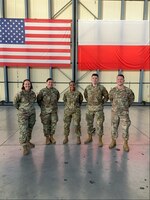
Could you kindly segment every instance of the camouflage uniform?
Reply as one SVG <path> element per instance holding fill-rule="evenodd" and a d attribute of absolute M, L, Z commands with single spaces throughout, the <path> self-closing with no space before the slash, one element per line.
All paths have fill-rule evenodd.
<path fill-rule="evenodd" d="M 43 130 L 44 134 L 46 137 L 54 134 L 56 129 L 56 125 L 58 120 L 58 116 L 57 112 L 58 108 L 57 104 L 59 99 L 60 95 L 57 89 L 53 87 L 51 88 L 46 88 L 48 87 L 41 89 L 37 97 L 37 102 L 41 109 L 41 114 L 40 114 L 42 125 L 43 123 Z"/>
<path fill-rule="evenodd" d="M 110 90 L 109 94 L 109 98 L 112 103 L 111 120 L 111 130 L 112 138 L 116 140 L 116 139 L 118 136 L 118 128 L 120 121 L 121 123 L 121 124 L 123 132 L 123 138 L 126 140 L 130 139 L 129 138 L 129 132 L 128 134 L 129 127 L 131 123 L 129 116 L 129 108 L 134 100 L 134 94 L 131 89 L 128 88 L 124 86 L 124 88 L 123 89 L 119 89 L 116 87 Z"/>
<path fill-rule="evenodd" d="M 84 96 L 87 102 L 87 107 L 86 118 L 88 129 L 88 134 L 92 135 L 93 134 L 95 133 L 95 128 L 93 128 L 94 117 L 96 117 L 96 131 L 99 136 L 102 136 L 103 134 L 103 125 L 104 119 L 103 104 L 108 101 L 108 93 L 105 87 L 99 84 L 96 85 L 98 86 L 93 86 L 92 84 L 88 86 L 87 86 L 84 92 Z"/>
<path fill-rule="evenodd" d="M 74 121 L 75 131 L 76 134 L 79 138 L 81 135 L 81 128 L 80 124 L 81 118 L 81 111 L 80 107 L 82 103 L 83 99 L 83 98 L 82 94 L 78 91 L 67 91 L 64 95 L 63 100 L 65 105 L 64 114 L 64 135 L 67 136 L 68 136 L 70 131 L 70 125 L 72 117 Z"/>
<path fill-rule="evenodd" d="M 35 110 L 34 103 L 36 100 L 36 94 L 32 91 L 28 91 L 22 90 L 21 92 L 17 93 L 17 94 L 14 99 L 14 105 L 18 111 L 18 121 L 20 133 L 20 137 L 19 138 L 20 144 L 25 145 L 31 140 L 31 138 L 32 130 L 36 120 L 36 114 Z"/>

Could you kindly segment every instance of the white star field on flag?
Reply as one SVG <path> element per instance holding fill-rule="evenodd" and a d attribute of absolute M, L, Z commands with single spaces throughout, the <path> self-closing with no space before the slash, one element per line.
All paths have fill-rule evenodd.
<path fill-rule="evenodd" d="M 24 44 L 25 40 L 24 34 L 25 36 L 24 25 L 24 20 L 8 19 L 1 19 L 0 22 L 0 43 L 7 44 Z"/>

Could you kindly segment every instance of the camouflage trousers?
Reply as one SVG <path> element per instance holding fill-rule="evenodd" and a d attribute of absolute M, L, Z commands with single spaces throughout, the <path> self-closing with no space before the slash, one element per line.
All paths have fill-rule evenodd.
<path fill-rule="evenodd" d="M 20 134 L 19 139 L 20 144 L 24 145 L 31 140 L 32 132 L 33 128 L 35 124 L 36 118 L 36 113 L 29 114 L 27 113 L 23 113 L 19 112 L 18 115 L 18 120 L 19 130 Z"/>
<path fill-rule="evenodd" d="M 73 119 L 75 131 L 75 133 L 77 136 L 81 136 L 81 128 L 80 124 L 81 120 L 81 110 L 77 108 L 75 111 L 70 111 L 72 110 L 66 109 L 64 111 L 64 135 L 68 136 L 70 131 L 70 126 L 72 119 Z"/>
<path fill-rule="evenodd" d="M 118 136 L 118 128 L 120 123 L 121 125 L 123 134 L 122 132 L 122 135 L 125 140 L 127 140 L 129 139 L 129 127 L 131 123 L 129 116 L 129 112 L 128 111 L 124 111 L 121 113 L 117 113 L 112 111 L 111 114 L 111 132 L 112 138 L 116 139 Z"/>
<path fill-rule="evenodd" d="M 43 128 L 44 136 L 47 136 L 55 134 L 56 127 L 58 120 L 58 116 L 57 112 L 52 112 L 50 113 L 42 113 L 40 114 L 42 125 L 43 123 Z"/>
<path fill-rule="evenodd" d="M 98 111 L 91 111 L 87 110 L 86 113 L 87 128 L 88 134 L 95 134 L 95 128 L 93 127 L 94 119 L 95 117 L 96 121 L 96 133 L 100 136 L 104 135 L 103 134 L 103 123 L 105 119 L 104 116 L 104 112 L 102 110 Z"/>

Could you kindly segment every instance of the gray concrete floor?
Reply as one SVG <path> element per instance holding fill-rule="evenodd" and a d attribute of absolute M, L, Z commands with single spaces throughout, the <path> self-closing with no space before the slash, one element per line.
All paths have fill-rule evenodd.
<path fill-rule="evenodd" d="M 37 120 L 33 132 L 32 142 L 34 142 L 36 146 L 31 152 L 31 154 L 27 156 L 22 156 L 22 149 L 19 144 L 18 139 L 18 129 L 16 111 L 14 107 L 9 106 L 3 107 L 1 105 L 0 110 L 0 199 L 77 199 L 88 199 L 92 200 L 97 199 L 140 199 L 142 200 L 149 199 L 149 170 L 150 166 L 149 159 L 149 116 L 150 112 L 149 107 L 135 106 L 131 107 L 130 114 L 132 122 L 130 129 L 130 138 L 129 142 L 130 148 L 130 153 L 123 152 L 122 146 L 123 142 L 120 128 L 119 133 L 119 137 L 117 141 L 117 145 L 115 149 L 111 150 L 108 147 L 111 139 L 110 134 L 110 106 L 104 107 L 105 117 L 104 130 L 105 134 L 103 138 L 104 144 L 103 148 L 98 148 L 98 137 L 96 134 L 94 137 L 93 143 L 84 146 L 84 141 L 87 135 L 86 134 L 85 107 L 82 107 L 82 144 L 78 146 L 76 143 L 76 136 L 73 134 L 74 130 L 72 125 L 69 138 L 69 142 L 67 145 L 63 145 L 63 106 L 59 106 L 59 120 L 55 136 L 58 144 L 46 146 L 39 115 L 40 111 L 38 107 L 36 107 L 37 115 Z"/>

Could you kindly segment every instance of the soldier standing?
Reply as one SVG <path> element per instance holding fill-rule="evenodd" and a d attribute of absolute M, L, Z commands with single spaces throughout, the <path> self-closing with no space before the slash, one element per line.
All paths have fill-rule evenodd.
<path fill-rule="evenodd" d="M 109 98 L 112 103 L 111 120 L 111 131 L 112 141 L 110 145 L 109 146 L 110 149 L 114 148 L 116 145 L 116 140 L 118 136 L 118 128 L 120 121 L 121 123 L 121 124 L 123 132 L 124 143 L 123 147 L 124 151 L 128 152 L 129 150 L 128 142 L 129 136 L 129 127 L 131 123 L 129 116 L 129 108 L 134 100 L 135 97 L 133 91 L 125 86 L 124 85 L 124 76 L 121 74 L 120 73 L 117 77 L 117 86 L 110 90 L 109 94 Z"/>
<path fill-rule="evenodd" d="M 75 133 L 77 136 L 77 144 L 81 144 L 80 135 L 81 137 L 81 128 L 80 124 L 81 120 L 81 111 L 80 107 L 82 103 L 83 99 L 83 98 L 82 94 L 78 91 L 76 91 L 75 84 L 74 80 L 69 83 L 70 90 L 65 93 L 63 97 L 64 102 L 65 106 L 64 111 L 64 132 L 65 138 L 63 142 L 63 144 L 69 143 L 68 142 L 68 136 L 69 136 L 71 120 L 73 119 L 74 121 Z"/>
<path fill-rule="evenodd" d="M 29 154 L 30 148 L 34 148 L 35 146 L 34 144 L 30 142 L 32 133 L 32 130 L 35 124 L 36 118 L 36 114 L 35 110 L 34 103 L 36 100 L 36 94 L 31 90 L 33 89 L 31 81 L 29 79 L 25 79 L 23 82 L 21 90 L 19 93 L 17 93 L 14 99 L 14 105 L 18 111 L 18 120 L 20 136 L 19 139 L 20 143 L 23 147 L 23 155 L 25 155 Z"/>
<path fill-rule="evenodd" d="M 98 74 L 94 73 L 91 77 L 91 85 L 87 86 L 84 92 L 84 96 L 87 102 L 87 106 L 86 117 L 87 125 L 88 137 L 86 141 L 83 143 L 87 144 L 91 142 L 92 142 L 92 136 L 95 132 L 95 128 L 93 126 L 95 116 L 96 118 L 96 131 L 99 136 L 99 147 L 102 147 L 103 145 L 102 139 L 103 133 L 104 111 L 103 113 L 103 104 L 108 101 L 108 93 L 105 87 L 99 84 L 99 78 Z"/>
<path fill-rule="evenodd" d="M 49 145 L 50 143 L 55 144 L 56 142 L 53 136 L 55 134 L 56 126 L 58 120 L 58 116 L 57 112 L 58 110 L 58 106 L 57 104 L 60 97 L 59 91 L 55 88 L 53 86 L 53 80 L 52 78 L 48 78 L 46 81 L 47 85 L 46 88 L 41 89 L 38 95 L 37 96 L 37 102 L 41 109 L 41 114 L 40 114 L 42 125 L 43 123 L 43 129 L 44 135 L 46 138 L 46 145 Z"/>

